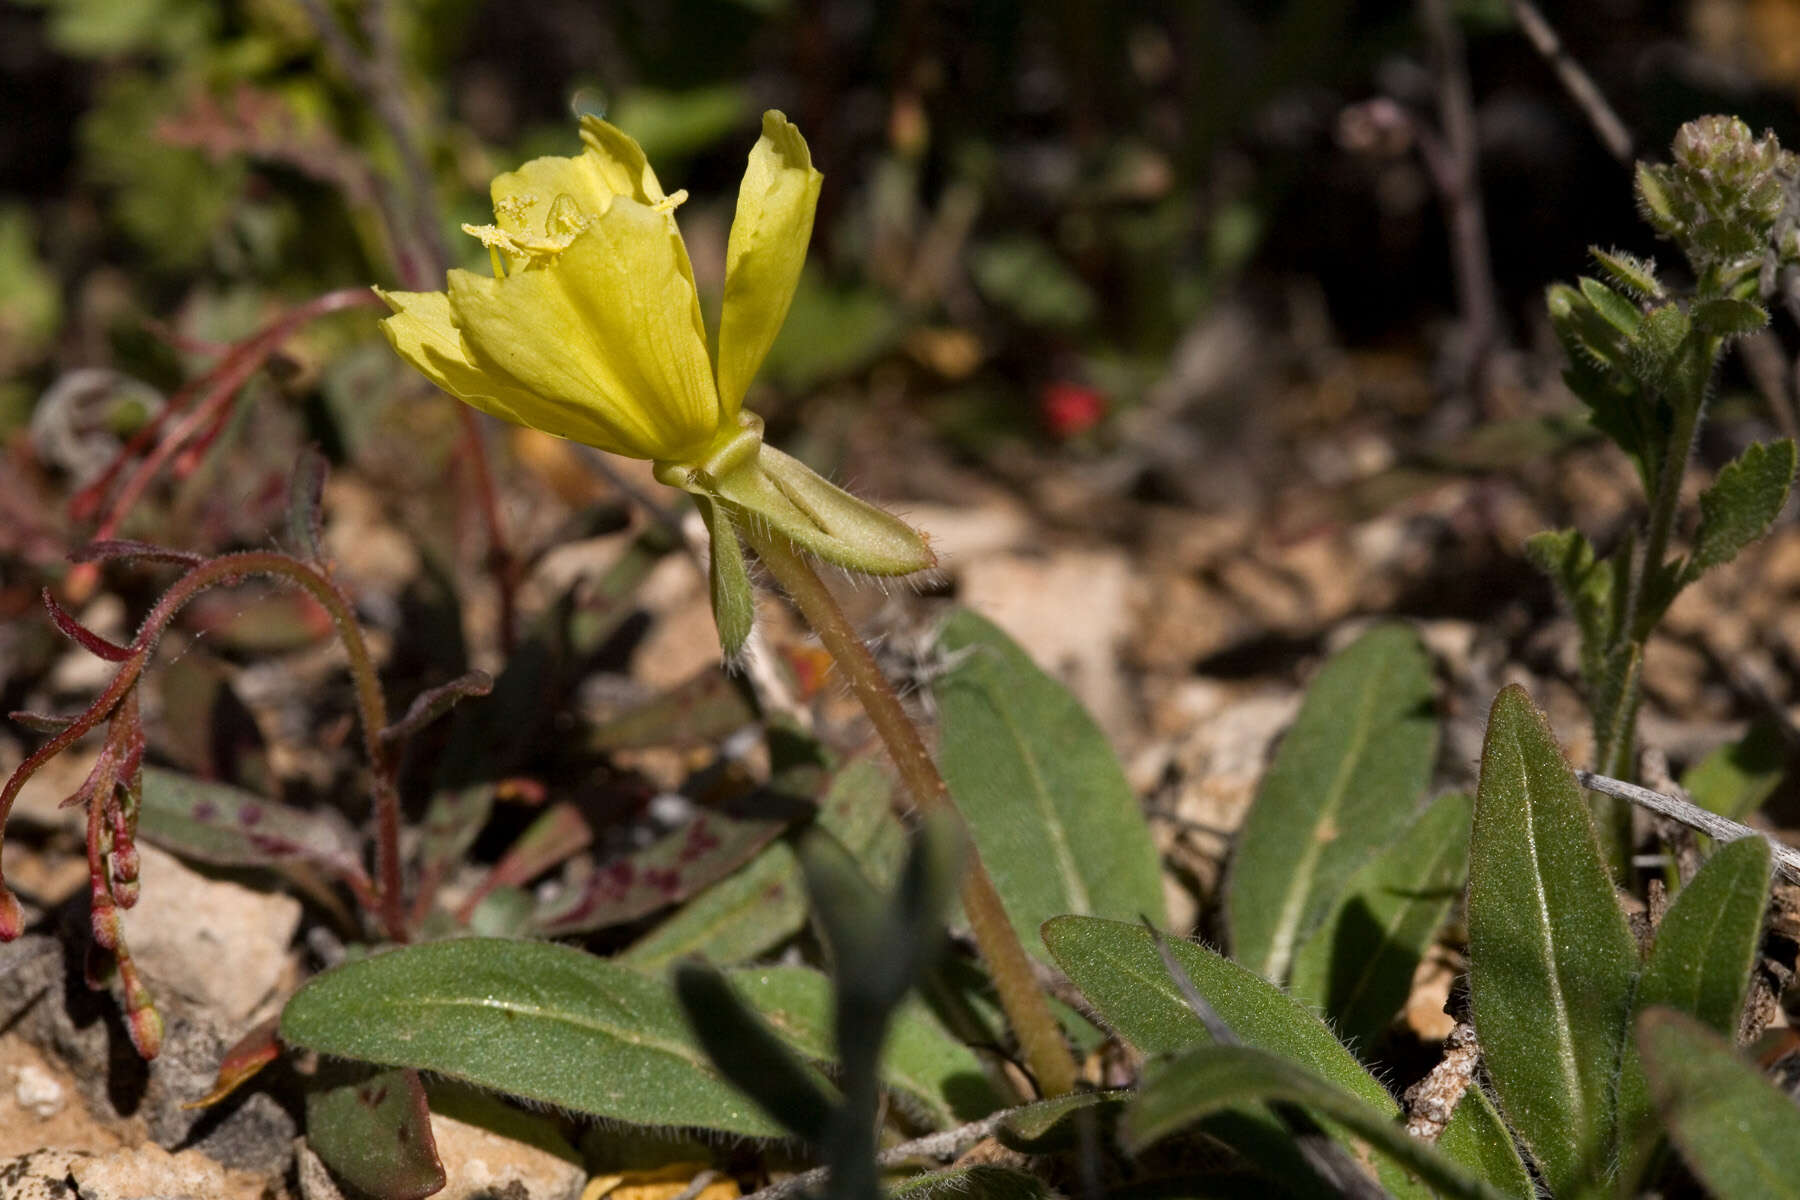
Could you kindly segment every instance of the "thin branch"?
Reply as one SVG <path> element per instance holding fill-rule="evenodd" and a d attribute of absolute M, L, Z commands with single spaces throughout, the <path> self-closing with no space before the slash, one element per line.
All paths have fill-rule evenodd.
<path fill-rule="evenodd" d="M 1721 841 L 1733 841 L 1748 837 L 1760 837 L 1770 844 L 1777 871 L 1790 882 L 1800 883 L 1800 853 L 1767 834 L 1714 813 L 1688 801 L 1621 780 L 1577 769 L 1575 773 L 1577 782 L 1586 789 L 1627 801 Z"/>
<path fill-rule="evenodd" d="M 965 1125 L 933 1133 L 892 1147 L 877 1156 L 877 1163 L 883 1167 L 898 1166 L 924 1159 L 945 1161 L 953 1159 L 994 1132 L 1010 1113 L 1003 1111 Z M 751 1194 L 744 1200 L 788 1200 L 824 1184 L 829 1176 L 829 1168 L 819 1167 L 787 1178 Z"/>
<path fill-rule="evenodd" d="M 1449 229 L 1454 273 L 1467 342 L 1465 348 L 1468 385 L 1479 395 L 1486 395 L 1489 358 L 1499 340 L 1499 310 L 1492 273 L 1478 171 L 1478 148 L 1474 106 L 1462 41 L 1446 0 L 1420 0 L 1420 16 L 1431 51 L 1447 169 L 1438 178 Z"/>
<path fill-rule="evenodd" d="M 1612 157 L 1628 168 L 1633 157 L 1633 138 L 1623 122 L 1612 109 L 1594 81 L 1569 53 L 1553 27 L 1531 0 L 1509 0 L 1511 10 L 1522 31 L 1538 52 L 1549 64 L 1567 93 L 1584 115 Z"/>

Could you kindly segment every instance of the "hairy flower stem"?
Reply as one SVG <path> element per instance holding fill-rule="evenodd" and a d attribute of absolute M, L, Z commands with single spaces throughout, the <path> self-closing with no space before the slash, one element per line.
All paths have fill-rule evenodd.
<path fill-rule="evenodd" d="M 1682 484 L 1705 409 L 1705 381 L 1699 395 L 1682 398 L 1664 450 L 1655 493 L 1651 496 L 1645 536 L 1637 562 L 1633 566 L 1618 636 L 1639 648 L 1639 658 L 1649 630 L 1641 628 L 1647 595 L 1663 570 L 1678 512 Z M 1629 779 L 1634 768 L 1633 730 L 1641 689 L 1635 677 L 1619 696 L 1617 712 L 1610 714 L 1595 754 L 1599 773 Z M 1720 344 L 1715 340 L 1705 350 L 1708 367 L 1701 379 L 1710 382 L 1720 355 Z"/>
<path fill-rule="evenodd" d="M 785 590 L 833 658 L 882 739 L 917 807 L 923 812 L 956 811 L 950 793 L 912 720 L 907 716 L 893 688 L 812 566 L 787 540 L 746 521 L 740 530 L 765 566 Z M 961 890 L 963 907 L 1023 1056 L 1044 1097 L 1056 1097 L 1073 1091 L 1077 1069 L 1024 949 L 976 850 L 971 844 Z"/>
<path fill-rule="evenodd" d="M 345 647 L 355 688 L 364 743 L 371 765 L 377 825 L 377 864 L 380 883 L 379 916 L 387 936 L 396 941 L 407 940 L 399 850 L 399 799 L 394 783 L 395 757 L 379 736 L 388 724 L 387 707 L 372 659 L 349 602 L 326 575 L 287 555 L 269 552 L 244 552 L 213 558 L 183 574 L 156 602 L 129 647 L 130 653 L 105 691 L 83 714 L 27 758 L 0 789 L 0 837 L 15 797 L 36 770 L 99 724 L 131 695 L 164 632 L 183 607 L 208 588 L 259 576 L 279 579 L 302 588 L 327 610 Z M 0 917 L 4 917 L 9 894 L 0 880 Z M 0 931 L 7 931 L 7 923 L 0 919 Z"/>

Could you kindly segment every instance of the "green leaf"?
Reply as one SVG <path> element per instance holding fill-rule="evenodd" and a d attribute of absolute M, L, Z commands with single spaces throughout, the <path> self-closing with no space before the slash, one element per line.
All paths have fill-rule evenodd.
<path fill-rule="evenodd" d="M 1719 1035 L 1732 1036 L 1736 1032 L 1762 930 L 1772 870 L 1770 845 L 1760 837 L 1751 835 L 1721 847 L 1679 894 L 1660 924 L 1634 1002 L 1634 1014 L 1656 1007 L 1668 1008 L 1695 1019 Z M 1629 1152 L 1650 1120 L 1650 1100 L 1641 1062 L 1629 1047 L 1619 1083 L 1620 1143 Z"/>
<path fill-rule="evenodd" d="M 1457 1105 L 1437 1144 L 1443 1153 L 1470 1170 L 1507 1196 L 1535 1200 L 1537 1191 L 1510 1132 L 1481 1087 L 1472 1084 Z"/>
<path fill-rule="evenodd" d="M 730 520 L 708 496 L 695 495 L 695 503 L 709 535 L 709 596 L 722 651 L 727 661 L 736 661 L 752 631 L 755 615 L 755 600 L 739 538 Z"/>
<path fill-rule="evenodd" d="M 911 1115 L 937 1129 L 986 1116 L 998 1107 L 998 1101 L 974 1052 L 950 1037 L 915 1000 L 896 1011 L 883 1050 L 881 1077 Z M 825 975 L 804 966 L 747 967 L 730 973 L 733 986 L 797 1052 L 818 1063 L 834 1062 L 831 982 Z"/>
<path fill-rule="evenodd" d="M 753 1136 L 780 1136 L 782 1131 L 717 1074 L 693 1039 L 668 983 L 569 948 L 542 943 L 474 938 L 405 947 L 333 968 L 310 981 L 289 1001 L 282 1015 L 281 1036 L 285 1043 L 324 1054 L 428 1071 L 570 1110 L 639 1124 L 700 1127 Z"/>
<path fill-rule="evenodd" d="M 1489 1072 L 1504 1110 L 1558 1197 L 1588 1195 L 1600 1188 L 1614 1149 L 1613 1085 L 1623 1047 L 1637 954 L 1603 861 L 1585 803 L 1546 720 L 1517 685 L 1501 690 L 1490 713 L 1474 816 L 1468 908 L 1472 1008 Z"/>
<path fill-rule="evenodd" d="M 1190 1010 L 1164 966 L 1148 931 L 1140 925 L 1071 916 L 1047 922 L 1042 935 L 1056 961 L 1101 1017 L 1118 1035 L 1147 1055 L 1166 1054 L 1206 1044 L 1211 1040 L 1196 1015 Z M 1171 937 L 1166 944 L 1199 991 L 1243 1043 L 1298 1063 L 1391 1119 L 1399 1109 L 1386 1090 L 1333 1035 L 1314 1012 L 1261 977 L 1201 945 Z M 1383 1178 L 1390 1190 L 1406 1191 L 1404 1180 Z"/>
<path fill-rule="evenodd" d="M 1787 744 L 1779 724 L 1766 720 L 1755 722 L 1740 740 L 1716 749 L 1684 773 L 1680 784 L 1697 805 L 1741 823 L 1758 810 L 1773 794 L 1786 774 Z"/>
<path fill-rule="evenodd" d="M 1696 327 L 1705 332 L 1720 337 L 1737 337 L 1756 332 L 1767 326 L 1770 316 L 1764 307 L 1750 300 L 1726 297 L 1696 302 L 1693 311 L 1693 320 Z"/>
<path fill-rule="evenodd" d="M 1586 276 L 1578 278 L 1578 286 L 1581 293 L 1603 320 L 1620 333 L 1628 337 L 1635 337 L 1642 323 L 1644 314 L 1635 303 L 1597 280 Z"/>
<path fill-rule="evenodd" d="M 306 1093 L 306 1142 L 335 1175 L 363 1193 L 389 1200 L 421 1200 L 445 1187 L 446 1177 L 431 1130 L 426 1095 L 416 1070 L 377 1071 L 351 1064 L 334 1064 L 325 1068 Z"/>
<path fill-rule="evenodd" d="M 1653 1104 L 1685 1161 L 1713 1195 L 1740 1200 L 1791 1198 L 1800 1175 L 1800 1109 L 1756 1070 L 1738 1058 L 1728 1043 L 1690 1018 L 1663 1008 L 1647 1012 L 1638 1021 L 1637 1040 L 1647 1070 Z"/>
<path fill-rule="evenodd" d="M 1790 438 L 1770 444 L 1754 444 L 1726 466 L 1700 496 L 1701 518 L 1685 577 L 1691 581 L 1709 567 L 1730 561 L 1745 547 L 1765 533 L 1781 511 L 1796 472 L 1796 447 Z"/>
<path fill-rule="evenodd" d="M 910 1177 L 892 1185 L 887 1194 L 895 1200 L 1028 1200 L 1047 1200 L 1054 1195 L 1043 1181 L 1035 1175 L 1009 1167 L 984 1164 L 949 1168 Z"/>
<path fill-rule="evenodd" d="M 1164 914 L 1159 861 L 1140 807 L 1104 734 L 1066 688 L 1037 668 L 1013 641 L 987 620 L 963 609 L 946 624 L 939 645 L 949 653 L 967 651 L 962 662 L 933 685 L 941 716 L 940 765 L 978 850 L 1026 947 L 1042 957 L 1038 928 L 1051 917 L 1069 913 L 1131 919 Z"/>
<path fill-rule="evenodd" d="M 1298 717 L 1280 743 L 1241 832 L 1234 852 L 1226 902 L 1234 958 L 1274 982 L 1285 980 L 1297 947 L 1331 910 L 1355 870 L 1409 826 L 1430 773 L 1437 745 L 1429 661 L 1415 633 L 1391 624 L 1373 629 L 1326 664 L 1309 688 Z"/>
<path fill-rule="evenodd" d="M 1639 301 L 1657 300 L 1663 298 L 1663 287 L 1656 275 L 1654 260 L 1642 259 L 1621 251 L 1604 251 L 1597 247 L 1591 247 L 1590 252 L 1595 261 L 1610 277 L 1615 286 Z"/>
<path fill-rule="evenodd" d="M 1617 554 L 1611 559 L 1599 560 L 1585 535 L 1574 529 L 1541 532 L 1526 539 L 1525 550 L 1533 565 L 1550 578 L 1561 600 L 1575 619 L 1579 631 L 1583 679 L 1592 688 L 1601 673 L 1605 652 L 1615 639 L 1622 618 L 1617 609 L 1626 591 L 1618 571 L 1629 562 L 1629 553 Z"/>
<path fill-rule="evenodd" d="M 1125 1116 L 1123 1131 L 1128 1145 L 1138 1151 L 1220 1110 L 1255 1103 L 1298 1104 L 1317 1116 L 1345 1127 L 1407 1173 L 1415 1176 L 1441 1196 L 1496 1200 L 1502 1194 L 1469 1173 L 1426 1142 L 1411 1136 L 1392 1114 L 1392 1104 L 1377 1108 L 1282 1057 L 1246 1046 L 1209 1046 L 1191 1050 L 1155 1071 Z"/>
<path fill-rule="evenodd" d="M 783 839 L 772 844 L 737 872 L 704 891 L 620 956 L 620 960 L 644 969 L 659 968 L 689 955 L 726 965 L 746 961 L 786 941 L 805 924 L 808 905 L 792 843 Z M 890 882 L 904 850 L 904 836 L 890 809 L 893 781 L 879 765 L 861 759 L 838 770 L 821 802 L 815 827 L 837 838 L 878 886 Z"/>
<path fill-rule="evenodd" d="M 674 988 L 694 1034 L 718 1069 L 761 1106 L 762 1110 L 796 1136 L 818 1146 L 826 1141 L 840 1097 L 811 1071 L 784 1038 L 753 1010 L 722 972 L 704 963 L 681 963 L 674 970 Z"/>
<path fill-rule="evenodd" d="M 756 720 L 757 712 L 746 680 L 728 673 L 721 665 L 709 665 L 672 688 L 597 725 L 587 736 L 587 749 L 598 753 L 655 746 L 709 746 Z"/>
<path fill-rule="evenodd" d="M 1079 1122 L 1090 1118 L 1083 1115 L 1095 1109 L 1094 1117 L 1111 1116 L 1136 1094 L 1126 1088 L 1104 1091 L 1078 1092 L 1017 1107 L 1008 1111 L 995 1130 L 995 1138 L 1010 1149 L 1023 1153 L 1046 1153 L 1065 1149 L 1077 1143 Z"/>
<path fill-rule="evenodd" d="M 140 815 L 141 831 L 149 840 L 180 855 L 221 866 L 267 866 L 293 859 L 311 862 L 340 877 L 363 878 L 360 842 L 353 830 L 334 813 L 312 812 L 291 808 L 242 789 L 148 766 L 144 770 Z"/>
<path fill-rule="evenodd" d="M 1473 799 L 1465 793 L 1440 797 L 1402 836 L 1353 875 L 1338 905 L 1297 954 L 1289 991 L 1299 999 L 1322 1010 L 1341 1039 L 1354 1047 L 1373 1043 L 1405 1003 L 1415 969 L 1465 885 Z"/>

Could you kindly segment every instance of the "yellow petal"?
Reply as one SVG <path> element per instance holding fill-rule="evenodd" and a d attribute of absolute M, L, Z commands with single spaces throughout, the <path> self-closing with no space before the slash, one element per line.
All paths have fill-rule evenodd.
<path fill-rule="evenodd" d="M 698 299 L 674 218 L 621 195 L 555 259 L 493 279 L 458 270 L 449 274 L 450 307 L 475 364 L 505 376 L 535 396 L 524 423 L 568 437 L 560 428 L 582 423 L 605 434 L 604 441 L 585 433 L 579 439 L 616 452 L 647 459 L 682 459 L 704 450 L 720 423 Z"/>
<path fill-rule="evenodd" d="M 720 328 L 717 378 L 721 405 L 727 420 L 733 417 L 787 314 L 807 252 L 822 175 L 812 167 L 808 146 L 798 131 L 780 112 L 771 110 L 764 115 L 762 136 L 752 151 L 740 189 L 729 241 Z"/>
<path fill-rule="evenodd" d="M 581 119 L 581 138 L 587 151 L 582 158 L 592 162 L 615 194 L 629 196 L 641 203 L 653 207 L 667 198 L 639 143 L 616 126 L 590 115 Z"/>
<path fill-rule="evenodd" d="M 514 171 L 498 175 L 489 186 L 497 224 L 505 232 L 516 236 L 537 237 L 569 231 L 550 229 L 550 214 L 565 195 L 586 218 L 598 217 L 623 189 L 612 186 L 603 162 L 597 155 L 584 154 L 574 157 L 542 157 L 527 162 Z"/>
<path fill-rule="evenodd" d="M 448 297 L 442 292 L 422 293 L 392 292 L 377 288 L 376 292 L 395 314 L 379 323 L 396 352 L 449 394 L 504 420 L 522 424 L 518 409 L 535 401 L 531 395 L 476 367 L 451 316 Z"/>

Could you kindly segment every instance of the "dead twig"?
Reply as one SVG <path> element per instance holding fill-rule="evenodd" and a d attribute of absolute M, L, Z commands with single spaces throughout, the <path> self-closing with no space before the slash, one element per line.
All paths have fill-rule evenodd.
<path fill-rule="evenodd" d="M 1509 6 L 1522 32 L 1551 67 L 1565 90 L 1587 119 L 1596 134 L 1614 159 L 1629 167 L 1633 157 L 1633 139 L 1627 128 L 1611 107 L 1594 81 L 1569 53 L 1553 27 L 1531 0 L 1509 0 Z"/>
<path fill-rule="evenodd" d="M 1499 309 L 1492 272 L 1479 179 L 1475 113 L 1463 44 L 1446 0 L 1420 0 L 1420 17 L 1430 49 L 1437 92 L 1442 143 L 1433 154 L 1429 142 L 1420 142 L 1446 210 L 1455 280 L 1465 333 L 1465 376 L 1472 391 L 1486 400 L 1489 361 L 1499 341 Z"/>
<path fill-rule="evenodd" d="M 1732 841 L 1747 837 L 1761 837 L 1770 844 L 1776 869 L 1789 882 L 1800 883 L 1800 853 L 1764 833 L 1711 812 L 1688 801 L 1617 779 L 1577 769 L 1575 776 L 1578 783 L 1586 789 L 1627 801 L 1721 841 Z"/>

